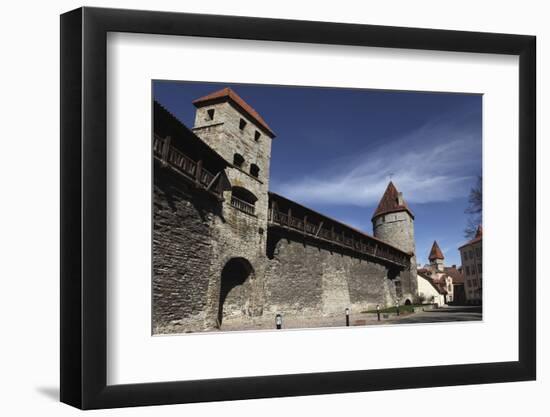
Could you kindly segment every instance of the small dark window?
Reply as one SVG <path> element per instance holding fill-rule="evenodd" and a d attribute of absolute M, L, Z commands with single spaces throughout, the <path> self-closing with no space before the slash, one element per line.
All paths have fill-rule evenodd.
<path fill-rule="evenodd" d="M 210 109 L 208 110 L 207 111 L 207 112 L 209 120 L 213 120 L 214 119 L 215 109 Z"/>
<path fill-rule="evenodd" d="M 250 169 L 250 174 L 253 176 L 257 178 L 259 175 L 260 170 L 258 166 L 255 164 L 251 164 Z"/>
<path fill-rule="evenodd" d="M 244 119 L 240 119 L 239 127 L 241 130 L 245 130 L 243 129 L 245 128 L 247 123 Z"/>
<path fill-rule="evenodd" d="M 259 141 L 260 137 L 261 137 L 260 132 L 256 131 L 255 130 L 255 135 L 254 137 L 255 141 Z"/>
<path fill-rule="evenodd" d="M 233 164 L 238 167 L 242 167 L 244 160 L 243 156 L 237 153 L 234 154 Z"/>

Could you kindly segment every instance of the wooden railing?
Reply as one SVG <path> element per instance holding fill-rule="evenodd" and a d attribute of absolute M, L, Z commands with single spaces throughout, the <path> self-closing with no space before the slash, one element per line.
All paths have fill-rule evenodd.
<path fill-rule="evenodd" d="M 237 209 L 242 211 L 248 214 L 254 215 L 255 209 L 255 208 L 254 204 L 249 203 L 238 198 L 232 195 L 231 200 L 231 205 Z"/>
<path fill-rule="evenodd" d="M 164 166 L 169 165 L 181 174 L 194 182 L 198 185 L 221 197 L 221 191 L 220 187 L 213 187 L 213 182 L 216 176 L 201 166 L 203 161 L 194 161 L 179 150 L 170 145 L 170 137 L 162 138 L 154 134 L 153 145 L 153 151 L 154 157 L 158 159 Z"/>
<path fill-rule="evenodd" d="M 299 218 L 291 215 L 293 214 L 270 209 L 268 213 L 268 219 L 269 223 L 295 230 L 311 237 L 322 240 L 368 255 L 386 260 L 404 267 L 410 265 L 410 257 L 398 250 L 392 247 L 358 232 L 352 229 L 347 231 L 336 232 L 334 224 L 329 221 L 319 223 L 309 222 L 306 216 Z M 338 229 L 342 229 L 342 225 L 339 225 Z"/>

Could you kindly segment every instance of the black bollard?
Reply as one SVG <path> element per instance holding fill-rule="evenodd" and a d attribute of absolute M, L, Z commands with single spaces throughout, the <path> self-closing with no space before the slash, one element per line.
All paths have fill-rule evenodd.
<path fill-rule="evenodd" d="M 350 312 L 349 308 L 347 308 L 345 309 L 346 319 L 346 325 L 348 328 L 350 324 L 350 320 L 349 316 Z"/>
<path fill-rule="evenodd" d="M 275 320 L 276 325 L 276 329 L 278 329 L 278 330 L 282 328 L 282 318 L 281 314 L 277 314 Z"/>
<path fill-rule="evenodd" d="M 377 305 L 376 310 L 377 308 L 377 320 L 380 321 L 380 305 Z"/>

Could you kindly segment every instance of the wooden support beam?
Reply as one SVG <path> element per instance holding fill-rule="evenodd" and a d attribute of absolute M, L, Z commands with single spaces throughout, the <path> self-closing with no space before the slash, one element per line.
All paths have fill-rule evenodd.
<path fill-rule="evenodd" d="M 202 172 L 202 167 L 203 161 L 201 160 L 200 159 L 197 163 L 196 167 L 195 178 L 195 182 L 198 187 L 200 184 L 200 179 Z"/>
<path fill-rule="evenodd" d="M 318 228 L 316 233 L 315 234 L 316 238 L 318 236 L 321 230 L 323 225 L 323 221 L 321 221 Z"/>
<path fill-rule="evenodd" d="M 169 152 L 171 144 L 171 136 L 167 136 L 163 141 L 162 149 L 161 154 L 161 162 L 163 167 L 165 167 L 168 163 Z"/>
<path fill-rule="evenodd" d="M 218 172 L 208 185 L 206 189 L 208 191 L 210 190 L 213 185 L 220 176 L 221 174 L 221 172 Z"/>
<path fill-rule="evenodd" d="M 305 215 L 303 219 L 303 233 L 305 234 L 307 230 L 306 231 L 307 215 Z"/>

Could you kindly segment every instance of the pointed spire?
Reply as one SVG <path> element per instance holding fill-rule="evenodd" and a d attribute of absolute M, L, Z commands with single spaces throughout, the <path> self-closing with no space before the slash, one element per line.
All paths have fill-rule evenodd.
<path fill-rule="evenodd" d="M 482 225 L 479 225 L 476 231 L 475 238 L 482 238 Z"/>
<path fill-rule="evenodd" d="M 414 215 L 403 198 L 402 193 L 398 192 L 397 188 L 395 186 L 392 181 L 390 181 L 380 201 L 378 206 L 373 215 L 372 219 L 384 214 L 395 212 L 403 211 L 407 211 L 414 220 Z"/>
<path fill-rule="evenodd" d="M 473 244 L 482 241 L 483 235 L 482 237 L 483 233 L 482 225 L 478 225 L 475 236 L 469 241 L 461 246 L 460 245 L 459 250 L 471 244 Z"/>
<path fill-rule="evenodd" d="M 444 256 L 436 241 L 434 241 L 428 259 L 431 261 L 438 259 L 443 260 L 444 258 Z"/>
<path fill-rule="evenodd" d="M 198 108 L 211 104 L 220 102 L 229 101 L 238 107 L 243 112 L 252 119 L 274 139 L 275 134 L 260 115 L 233 90 L 228 87 L 224 88 L 197 99 L 192 102 Z"/>

